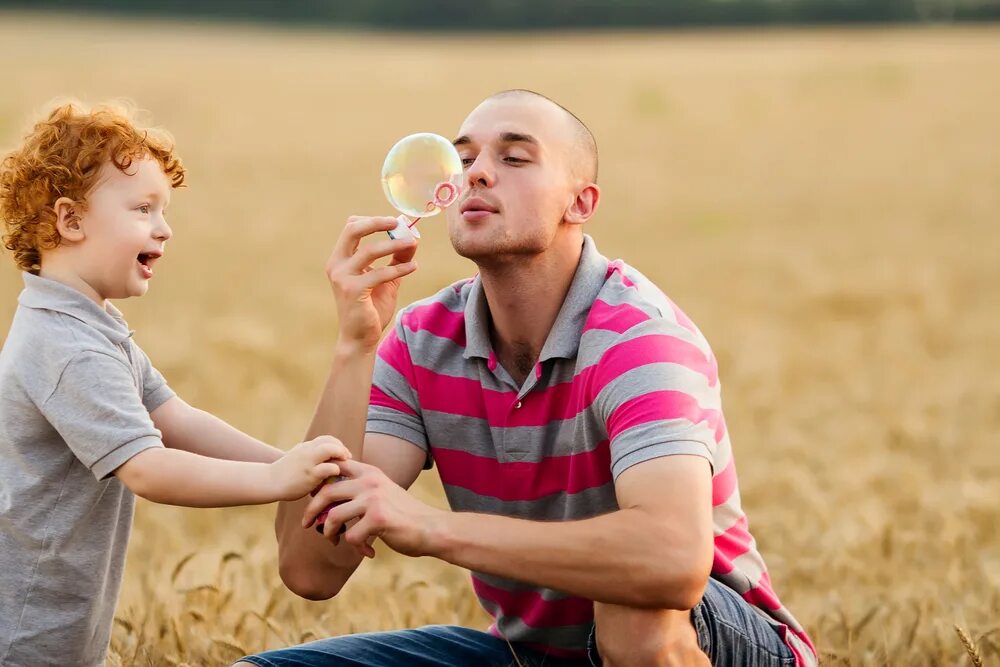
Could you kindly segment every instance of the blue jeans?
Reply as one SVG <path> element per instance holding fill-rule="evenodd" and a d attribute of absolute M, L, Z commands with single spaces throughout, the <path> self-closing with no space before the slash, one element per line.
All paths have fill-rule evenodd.
<path fill-rule="evenodd" d="M 340 636 L 242 658 L 247 662 L 262 667 L 514 667 L 519 663 L 525 667 L 588 667 L 602 664 L 591 634 L 587 658 L 571 659 L 553 657 L 517 644 L 510 645 L 504 640 L 484 632 L 463 627 L 438 625 L 406 630 Z M 715 666 L 766 667 L 792 667 L 795 663 L 794 658 L 773 627 L 736 593 L 711 578 L 703 599 L 692 611 L 692 622 L 696 630 L 700 646 Z"/>
<path fill-rule="evenodd" d="M 699 646 L 708 656 L 712 664 L 717 667 L 733 665 L 752 667 L 793 667 L 795 663 L 794 655 L 778 634 L 776 623 L 767 620 L 731 588 L 710 578 L 703 599 L 692 611 L 692 622 L 698 636 Z"/>

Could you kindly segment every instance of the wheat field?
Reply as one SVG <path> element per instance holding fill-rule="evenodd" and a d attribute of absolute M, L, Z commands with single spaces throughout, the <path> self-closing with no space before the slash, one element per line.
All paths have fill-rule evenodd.
<path fill-rule="evenodd" d="M 415 131 L 453 133 L 478 100 L 496 90 L 520 86 L 543 91 L 577 112 L 593 128 L 601 149 L 602 208 L 589 230 L 606 256 L 623 258 L 650 276 L 701 326 L 719 358 L 727 420 L 739 465 L 744 505 L 780 596 L 808 628 L 827 665 L 955 665 L 1000 663 L 1000 197 L 1000 27 L 719 31 L 626 34 L 417 36 L 1 13 L 0 148 L 13 146 L 39 107 L 55 97 L 130 98 L 173 133 L 189 171 L 189 188 L 174 193 L 170 219 L 175 234 L 146 298 L 120 303 L 139 341 L 181 397 L 284 449 L 301 439 L 330 360 L 337 320 L 322 264 L 347 215 L 390 213 L 377 181 L 381 160 L 396 138 Z M 309 603 L 284 590 L 277 576 L 271 507 L 191 511 L 139 501 L 110 655 L 110 665 L 223 665 L 245 653 L 334 634 L 441 623 L 487 626 L 463 570 L 429 559 L 407 560 L 382 547 L 334 601 Z M 402 288 L 401 304 L 420 298 L 474 271 L 452 252 L 442 225 L 425 223 L 419 270 Z M 21 282 L 9 254 L 0 273 L 0 321 L 9 322 Z M 439 482 L 431 471 L 414 488 L 420 498 L 444 506 Z"/>

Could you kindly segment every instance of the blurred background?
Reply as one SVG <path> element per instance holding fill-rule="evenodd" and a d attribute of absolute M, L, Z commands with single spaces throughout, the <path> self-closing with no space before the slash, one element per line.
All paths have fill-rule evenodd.
<path fill-rule="evenodd" d="M 481 98 L 504 88 L 539 90 L 571 109 L 592 127 L 601 150 L 603 202 L 589 230 L 606 256 L 623 258 L 653 279 L 701 327 L 719 358 L 725 406 L 750 523 L 782 599 L 806 626 L 828 665 L 955 665 L 1000 662 L 1000 539 L 998 535 L 1000 386 L 1000 30 L 998 0 L 759 0 L 428 2 L 0 2 L 0 150 L 10 150 L 53 98 L 72 96 L 89 103 L 127 97 L 146 110 L 145 121 L 169 129 L 189 170 L 189 188 L 175 193 L 169 218 L 175 233 L 146 298 L 119 303 L 143 347 L 182 397 L 285 449 L 302 438 L 330 361 L 338 323 L 322 265 L 348 214 L 391 214 L 378 182 L 382 158 L 396 139 L 419 130 L 451 135 Z M 284 590 L 277 576 L 271 507 L 190 511 L 139 502 L 109 665 L 221 665 L 243 654 L 333 634 L 441 623 L 487 624 L 462 570 L 429 559 L 407 560 L 383 548 L 332 602 L 309 603 Z M 475 272 L 453 252 L 440 219 L 424 222 L 419 271 L 402 286 L 403 305 Z M 0 268 L 0 322 L 9 323 L 22 282 L 9 253 Z M 415 485 L 420 498 L 445 506 L 433 470 Z"/>

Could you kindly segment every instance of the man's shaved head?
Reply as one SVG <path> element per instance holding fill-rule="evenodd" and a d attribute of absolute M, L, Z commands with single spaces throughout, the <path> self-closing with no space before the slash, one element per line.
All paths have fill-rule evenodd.
<path fill-rule="evenodd" d="M 526 90 L 509 90 L 492 95 L 481 103 L 465 118 L 453 143 L 461 158 L 466 185 L 460 205 L 448 207 L 449 232 L 453 246 L 459 254 L 476 262 L 479 267 L 498 266 L 543 254 L 554 248 L 552 257 L 578 255 L 582 241 L 582 226 L 595 212 L 601 194 L 597 185 L 597 149 L 592 133 L 576 116 L 544 95 Z"/>
<path fill-rule="evenodd" d="M 571 125 L 575 140 L 575 147 L 579 154 L 574 164 L 578 165 L 577 170 L 577 175 L 590 182 L 596 183 L 598 174 L 598 151 L 595 139 L 591 131 L 582 120 L 572 112 L 550 98 L 540 93 L 525 89 L 512 89 L 499 92 L 487 97 L 485 101 L 521 96 L 539 99 L 553 105 L 562 111 Z"/>

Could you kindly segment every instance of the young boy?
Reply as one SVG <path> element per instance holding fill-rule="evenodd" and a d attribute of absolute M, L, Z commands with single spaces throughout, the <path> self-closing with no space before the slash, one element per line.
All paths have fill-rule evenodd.
<path fill-rule="evenodd" d="M 25 287 L 0 357 L 0 663 L 5 666 L 104 665 L 132 519 L 135 493 L 154 502 L 195 507 L 220 507 L 298 499 L 340 471 L 336 461 L 350 456 L 341 442 L 328 436 L 300 444 L 286 454 L 253 438 L 177 398 L 137 344 L 111 300 L 144 295 L 172 232 L 164 217 L 172 189 L 182 186 L 185 172 L 166 135 L 136 127 L 126 112 L 108 106 L 89 111 L 71 103 L 54 109 L 0 165 L 0 215 L 7 229 L 3 240 L 24 273 Z"/>

